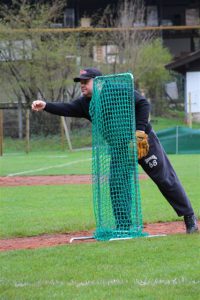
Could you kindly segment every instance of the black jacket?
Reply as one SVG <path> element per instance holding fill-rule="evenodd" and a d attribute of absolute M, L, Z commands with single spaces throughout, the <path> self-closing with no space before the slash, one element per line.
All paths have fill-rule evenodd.
<path fill-rule="evenodd" d="M 85 118 L 91 121 L 91 117 L 89 113 L 89 109 L 91 98 L 86 97 L 84 96 L 80 96 L 79 98 L 69 103 L 63 103 L 57 102 L 53 103 L 51 102 L 47 102 L 44 110 L 50 113 L 61 116 L 70 117 Z M 151 126 L 148 121 L 150 109 L 150 106 L 148 101 L 136 91 L 134 91 L 135 101 L 135 108 L 136 126 L 136 130 L 140 130 L 144 131 L 148 134 L 151 130 Z"/>

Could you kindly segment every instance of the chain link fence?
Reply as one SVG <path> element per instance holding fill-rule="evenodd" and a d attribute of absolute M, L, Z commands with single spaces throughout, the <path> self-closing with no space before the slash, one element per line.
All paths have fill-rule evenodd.
<path fill-rule="evenodd" d="M 10 150 L 10 146 L 13 150 L 20 143 L 24 145 L 24 151 L 28 152 L 33 150 L 36 142 L 38 150 L 43 150 L 43 148 L 48 149 L 48 142 L 49 144 L 49 150 L 55 149 L 60 150 L 70 149 L 70 143 L 72 149 L 79 148 L 91 147 L 91 124 L 88 120 L 75 118 L 64 118 L 65 124 L 64 127 L 60 116 L 52 115 L 45 112 L 41 112 L 37 113 L 25 108 L 19 109 L 17 108 L 13 109 L 9 108 L 7 109 L 3 109 L 1 114 L 3 119 L 2 126 L 2 139 L 4 151 Z M 69 140 L 67 140 L 66 131 L 66 127 L 69 135 Z M 55 145 L 52 144 L 54 140 Z M 23 146 L 21 146 L 21 147 L 23 151 Z"/>

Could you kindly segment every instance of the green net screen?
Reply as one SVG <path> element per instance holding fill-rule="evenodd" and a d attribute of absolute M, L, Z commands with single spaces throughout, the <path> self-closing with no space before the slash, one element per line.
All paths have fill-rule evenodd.
<path fill-rule="evenodd" d="M 96 230 L 93 236 L 98 240 L 106 240 L 118 238 L 128 238 L 141 236 L 143 227 L 142 219 L 140 194 L 138 174 L 137 149 L 135 135 L 135 108 L 134 97 L 133 76 L 129 73 L 118 74 L 98 77 L 94 79 L 93 94 L 90 106 L 90 113 L 92 120 L 92 160 L 93 194 L 94 210 L 96 222 Z"/>

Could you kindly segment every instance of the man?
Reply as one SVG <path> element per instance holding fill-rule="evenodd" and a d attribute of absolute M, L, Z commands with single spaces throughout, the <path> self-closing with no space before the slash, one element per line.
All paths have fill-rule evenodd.
<path fill-rule="evenodd" d="M 149 116 L 150 106 L 147 100 L 136 91 L 134 91 L 135 103 L 136 129 L 136 136 L 138 144 L 138 161 L 144 170 L 155 183 L 163 195 L 176 212 L 178 216 L 183 216 L 186 228 L 186 232 L 190 234 L 198 231 L 197 221 L 191 204 L 172 166 L 167 157 L 165 152 L 160 143 L 148 120 Z M 74 79 L 74 82 L 80 82 L 82 95 L 71 103 L 53 103 L 45 102 L 41 100 L 37 100 L 32 103 L 32 111 L 44 111 L 61 116 L 72 117 L 85 118 L 91 121 L 91 117 L 89 113 L 89 108 L 93 90 L 93 79 L 98 76 L 102 76 L 101 72 L 95 68 L 86 68 L 80 71 L 80 75 Z M 112 185 L 111 187 L 111 194 L 112 192 Z"/>

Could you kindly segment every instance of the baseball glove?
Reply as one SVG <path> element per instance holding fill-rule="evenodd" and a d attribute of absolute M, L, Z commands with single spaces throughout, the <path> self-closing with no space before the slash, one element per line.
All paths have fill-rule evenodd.
<path fill-rule="evenodd" d="M 149 151 L 148 136 L 144 131 L 141 131 L 137 130 L 136 133 L 137 146 L 138 154 L 138 160 L 140 160 L 141 159 L 147 155 Z"/>

